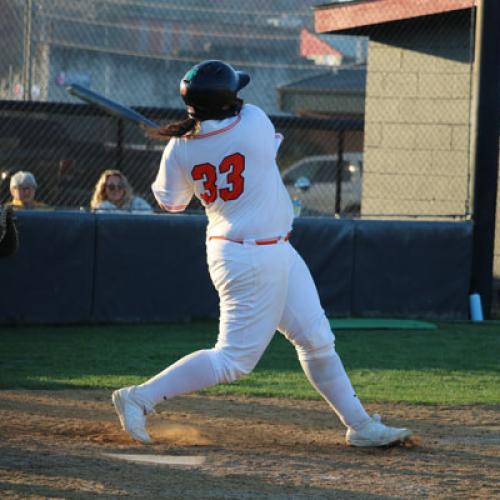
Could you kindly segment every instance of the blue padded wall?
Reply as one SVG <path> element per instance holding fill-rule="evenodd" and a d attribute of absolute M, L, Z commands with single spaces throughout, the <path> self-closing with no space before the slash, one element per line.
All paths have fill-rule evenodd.
<path fill-rule="evenodd" d="M 218 317 L 218 297 L 209 277 L 206 263 L 205 244 L 206 217 L 190 215 L 145 215 L 97 214 L 96 219 L 97 248 L 95 266 L 95 293 L 92 320 L 102 322 L 113 321 L 146 322 L 179 321 L 197 317 Z"/>
<path fill-rule="evenodd" d="M 88 321 L 91 313 L 93 293 L 95 237 L 95 227 L 94 216 L 86 213 L 41 211 L 19 211 L 17 215 L 19 231 L 20 246 L 18 251 L 14 256 L 0 259 L 0 278 L 1 282 L 0 301 L 0 322 L 63 323 Z"/>
<path fill-rule="evenodd" d="M 218 297 L 208 275 L 205 251 L 206 216 L 157 214 L 150 215 L 94 214 L 82 212 L 25 211 L 18 213 L 20 233 L 20 250 L 15 256 L 0 259 L 0 323 L 151 322 L 165 322 L 218 317 Z M 295 222 L 291 240 L 308 265 L 317 285 L 323 307 L 329 316 L 396 317 L 442 319 L 466 319 L 468 315 L 468 299 L 471 263 L 472 223 L 468 222 L 424 222 L 341 220 L 318 218 L 299 218 Z"/>
<path fill-rule="evenodd" d="M 291 242 L 304 259 L 310 270 L 316 284 L 323 307 L 329 316 L 349 316 L 352 309 L 351 285 L 353 277 L 354 231 L 354 225 L 352 221 L 321 218 L 300 218 L 295 221 Z"/>
<path fill-rule="evenodd" d="M 370 317 L 410 317 L 452 319 L 467 319 L 472 250 L 472 224 L 452 222 L 372 221 L 356 221 L 356 234 L 352 291 L 353 296 L 352 315 Z"/>

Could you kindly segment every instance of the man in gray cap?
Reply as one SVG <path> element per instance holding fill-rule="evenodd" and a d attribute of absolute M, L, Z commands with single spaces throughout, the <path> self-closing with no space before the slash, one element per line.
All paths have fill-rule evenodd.
<path fill-rule="evenodd" d="M 30 209 L 49 208 L 46 204 L 35 200 L 37 185 L 36 179 L 32 173 L 27 171 L 19 171 L 12 175 L 10 182 L 10 191 L 13 199 L 7 204 L 17 209 Z"/>

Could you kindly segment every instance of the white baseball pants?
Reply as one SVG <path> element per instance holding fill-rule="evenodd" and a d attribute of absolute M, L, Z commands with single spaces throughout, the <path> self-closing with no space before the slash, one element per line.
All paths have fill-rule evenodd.
<path fill-rule="evenodd" d="M 305 263 L 290 243 L 282 240 L 275 244 L 257 245 L 253 242 L 236 243 L 224 240 L 212 240 L 207 243 L 207 257 L 210 275 L 220 299 L 220 319 L 218 340 L 214 348 L 198 351 L 181 359 L 145 383 L 137 387 L 135 393 L 149 411 L 161 400 L 167 400 L 177 395 L 195 391 L 220 383 L 231 382 L 252 371 L 270 342 L 277 329 L 295 346 L 301 364 L 308 379 L 335 411 L 345 425 L 356 428 L 370 418 L 356 396 L 340 359 L 334 349 L 334 337 L 320 302 L 316 287 Z"/>

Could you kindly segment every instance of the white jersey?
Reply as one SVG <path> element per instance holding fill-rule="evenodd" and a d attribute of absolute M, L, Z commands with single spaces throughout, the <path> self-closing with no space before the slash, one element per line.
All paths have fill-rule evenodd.
<path fill-rule="evenodd" d="M 273 125 L 266 114 L 257 106 L 245 104 L 239 115 L 222 120 L 209 120 L 201 122 L 201 128 L 198 134 L 190 138 L 172 138 L 165 149 L 157 177 L 151 188 L 158 202 L 164 209 L 175 212 L 183 211 L 188 205 L 193 195 L 200 199 L 206 210 L 209 222 L 206 236 L 222 236 L 233 239 L 262 239 L 285 235 L 291 230 L 293 219 L 293 210 L 290 197 L 282 181 L 276 162 L 276 154 L 282 137 L 276 133 Z"/>

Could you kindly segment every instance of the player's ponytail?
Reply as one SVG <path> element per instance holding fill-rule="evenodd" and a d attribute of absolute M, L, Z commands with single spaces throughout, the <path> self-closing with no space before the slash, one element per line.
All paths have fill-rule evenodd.
<path fill-rule="evenodd" d="M 183 120 L 167 124 L 167 125 L 157 128 L 146 127 L 145 130 L 146 136 L 152 139 L 167 141 L 172 137 L 179 137 L 186 136 L 184 137 L 194 136 L 197 132 L 199 128 L 199 121 L 190 117 Z"/>

